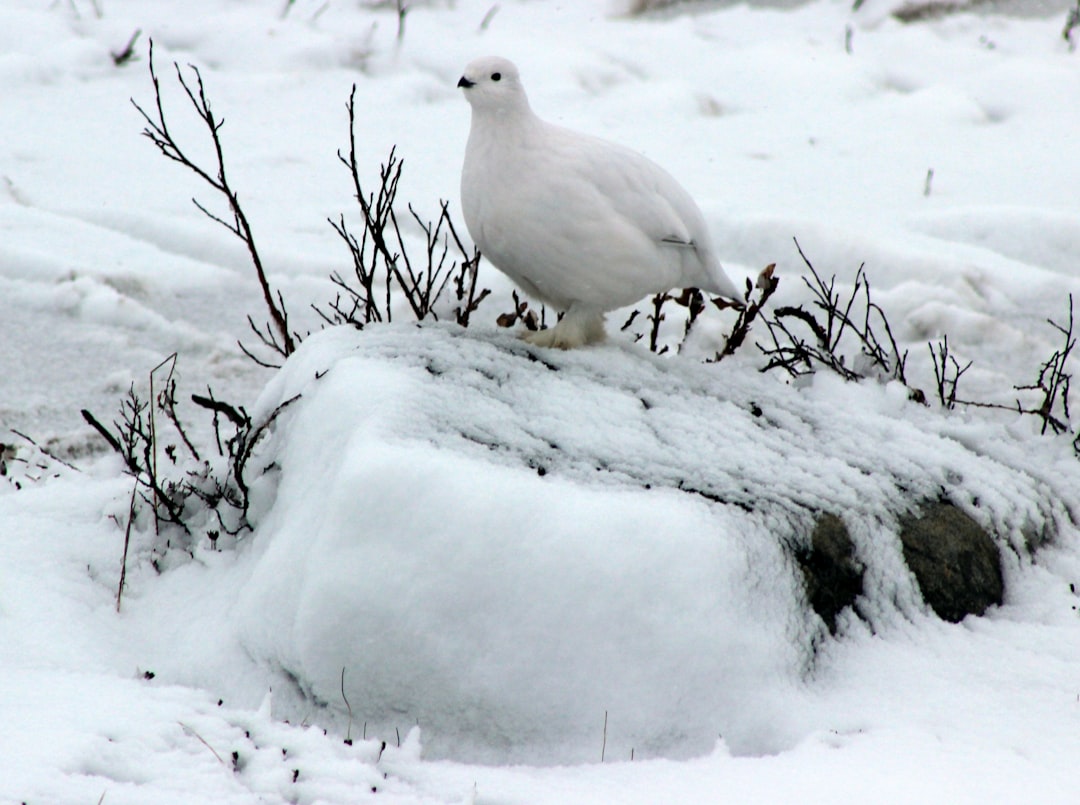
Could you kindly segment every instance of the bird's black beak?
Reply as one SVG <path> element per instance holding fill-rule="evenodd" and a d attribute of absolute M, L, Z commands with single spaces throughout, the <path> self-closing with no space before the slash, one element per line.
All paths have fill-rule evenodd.
<path fill-rule="evenodd" d="M 460 88 L 464 88 L 466 89 L 474 86 L 475 82 L 472 81 L 463 76 L 459 80 L 457 86 Z"/>

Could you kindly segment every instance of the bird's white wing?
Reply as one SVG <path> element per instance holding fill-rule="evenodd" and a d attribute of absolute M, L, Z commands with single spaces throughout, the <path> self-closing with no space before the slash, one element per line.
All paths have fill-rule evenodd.
<path fill-rule="evenodd" d="M 654 244 L 657 275 L 678 286 L 691 285 L 735 299 L 739 299 L 739 292 L 720 266 L 702 213 L 688 192 L 664 169 L 639 153 L 614 143 L 552 126 L 551 141 L 562 154 L 559 163 L 574 166 L 582 184 L 595 187 L 597 201 L 607 207 L 614 215 Z"/>
<path fill-rule="evenodd" d="M 661 167 L 635 151 L 603 140 L 567 131 L 571 138 L 563 147 L 580 150 L 578 159 L 574 160 L 587 180 L 595 185 L 616 212 L 630 221 L 655 242 L 675 246 L 693 247 L 704 234 L 704 222 L 689 194 Z"/>

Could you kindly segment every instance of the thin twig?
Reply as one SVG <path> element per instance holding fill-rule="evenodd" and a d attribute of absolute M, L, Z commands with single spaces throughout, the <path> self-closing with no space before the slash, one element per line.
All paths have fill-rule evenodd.
<path fill-rule="evenodd" d="M 352 745 L 351 733 L 351 729 L 353 721 L 353 714 L 351 706 L 346 696 L 344 682 L 346 668 L 343 666 L 341 673 L 340 685 L 341 691 L 341 695 L 346 705 L 349 719 L 346 738 L 344 742 L 348 745 Z"/>
<path fill-rule="evenodd" d="M 201 395 L 193 394 L 191 396 L 192 401 L 199 406 L 224 415 L 238 428 L 244 428 L 249 426 L 251 421 L 242 408 L 238 409 L 230 404 L 217 400 L 212 397 L 205 397 Z"/>
<path fill-rule="evenodd" d="M 80 472 L 79 468 L 60 458 L 26 434 L 12 427 L 11 432 L 25 440 L 35 447 L 39 451 L 48 458 L 61 464 L 70 469 Z"/>
<path fill-rule="evenodd" d="M 601 763 L 603 763 L 605 759 L 608 719 L 608 711 L 605 709 L 604 716 L 601 757 Z"/>
<path fill-rule="evenodd" d="M 649 348 L 652 353 L 663 354 L 668 350 L 667 346 L 658 349 L 659 332 L 661 323 L 666 319 L 666 315 L 662 311 L 664 304 L 672 298 L 668 293 L 657 293 L 652 298 L 653 311 L 646 317 L 650 323 L 651 321 L 649 333 Z"/>
<path fill-rule="evenodd" d="M 770 264 L 759 273 L 755 286 L 760 292 L 757 299 L 752 298 L 752 290 L 748 281 L 743 305 L 740 309 L 735 323 L 725 343 L 724 349 L 714 357 L 714 361 L 720 361 L 725 357 L 733 354 L 744 343 L 752 325 L 767 302 L 776 290 L 779 284 L 779 278 L 774 276 L 775 264 Z"/>
<path fill-rule="evenodd" d="M 398 23 L 397 35 L 396 40 L 399 47 L 403 41 L 405 33 L 405 22 L 407 13 L 411 9 L 401 0 L 396 0 Z"/>
<path fill-rule="evenodd" d="M 500 5 L 495 4 L 488 10 L 482 19 L 478 29 L 482 32 L 486 31 L 492 20 L 500 9 Z"/>
<path fill-rule="evenodd" d="M 135 516 L 135 503 L 138 486 L 137 480 L 132 489 L 131 498 L 129 504 L 129 510 L 124 539 L 122 558 L 121 569 L 116 598 L 116 611 L 118 614 L 121 610 L 121 603 L 123 590 L 125 585 L 127 560 L 129 549 L 131 533 Z"/>
<path fill-rule="evenodd" d="M 1072 37 L 1073 30 L 1080 25 L 1080 0 L 1077 0 L 1076 6 L 1068 11 L 1065 24 L 1062 33 L 1062 37 L 1068 44 L 1070 52 L 1075 51 L 1076 45 Z"/>
<path fill-rule="evenodd" d="M 213 754 L 217 761 L 227 768 L 230 766 L 204 738 L 195 730 L 182 722 L 177 722 L 186 733 L 194 737 Z"/>

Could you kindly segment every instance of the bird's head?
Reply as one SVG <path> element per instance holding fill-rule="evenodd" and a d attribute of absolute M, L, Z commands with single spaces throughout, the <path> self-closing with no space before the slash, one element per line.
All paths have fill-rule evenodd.
<path fill-rule="evenodd" d="M 528 109 L 529 105 L 517 68 L 513 63 L 504 58 L 491 56 L 477 59 L 469 63 L 458 83 L 458 87 L 463 89 L 466 98 L 474 110 L 498 114 L 505 114 Z"/>

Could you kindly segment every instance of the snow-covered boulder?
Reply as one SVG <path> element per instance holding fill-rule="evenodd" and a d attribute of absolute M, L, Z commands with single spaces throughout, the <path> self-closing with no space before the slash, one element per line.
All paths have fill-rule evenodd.
<path fill-rule="evenodd" d="M 1042 440 L 1028 421 L 990 422 L 919 406 L 899 384 L 847 383 L 823 374 L 799 389 L 757 372 L 747 359 L 707 365 L 615 344 L 567 353 L 533 348 L 502 332 L 437 325 L 396 325 L 365 330 L 331 329 L 308 338 L 264 392 L 255 415 L 266 416 L 285 400 L 301 395 L 278 419 L 263 452 L 268 471 L 252 485 L 258 525 L 250 544 L 251 576 L 240 596 L 239 627 L 248 651 L 290 676 L 309 699 L 344 714 L 346 696 L 355 722 L 384 735 L 420 723 L 429 751 L 457 756 L 541 761 L 599 759 L 602 745 L 611 756 L 707 752 L 721 734 L 732 751 L 759 753 L 787 748 L 812 729 L 806 707 L 790 708 L 790 701 L 814 696 L 815 651 L 829 631 L 811 607 L 798 561 L 822 516 L 836 516 L 848 532 L 863 586 L 855 606 L 835 613 L 839 640 L 851 629 L 882 629 L 897 621 L 933 619 L 904 560 L 901 524 L 928 501 L 946 500 L 993 536 L 1003 559 L 1008 607 L 1010 578 L 1031 562 L 1029 544 L 1069 528 L 1080 503 L 1080 468 L 1067 441 Z"/>

